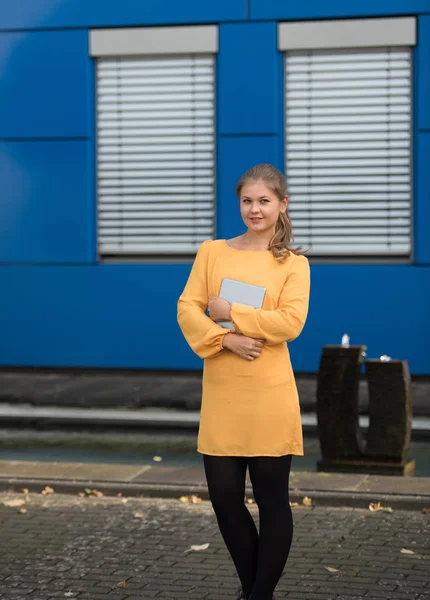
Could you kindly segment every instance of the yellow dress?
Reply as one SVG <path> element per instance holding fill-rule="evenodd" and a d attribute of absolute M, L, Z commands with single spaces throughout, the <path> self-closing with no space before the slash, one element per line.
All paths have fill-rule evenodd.
<path fill-rule="evenodd" d="M 204 360 L 201 409 L 197 451 L 203 454 L 230 456 L 261 456 L 304 455 L 299 401 L 287 343 L 299 335 L 304 325 L 308 310 L 310 283 L 310 271 L 307 257 L 292 254 L 283 262 L 278 262 L 270 251 L 237 250 L 229 246 L 225 240 L 206 240 L 199 248 L 186 285 L 178 301 L 178 322 L 185 338 L 194 352 Z M 266 292 L 262 309 L 257 309 L 237 303 L 231 304 L 231 318 L 237 332 L 255 338 L 266 339 L 261 355 L 251 362 L 222 347 L 222 337 L 230 331 L 211 320 L 206 314 L 209 296 L 219 296 L 221 281 L 225 277 L 265 287 Z"/>

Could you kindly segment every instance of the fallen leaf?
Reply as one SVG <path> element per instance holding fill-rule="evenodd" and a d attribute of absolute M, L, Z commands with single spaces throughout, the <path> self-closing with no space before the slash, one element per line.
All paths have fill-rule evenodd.
<path fill-rule="evenodd" d="M 18 514 L 19 513 L 23 514 L 27 512 L 27 509 L 25 508 L 21 508 L 18 510 Z"/>
<path fill-rule="evenodd" d="M 185 553 L 193 551 L 201 551 L 205 550 L 209 547 L 210 543 L 204 543 L 206 544 L 198 545 L 194 545 L 190 546 L 187 550 L 184 551 Z"/>
<path fill-rule="evenodd" d="M 120 588 L 124 588 L 126 585 L 126 581 L 124 580 L 121 581 L 116 584 L 116 587 Z"/>
<path fill-rule="evenodd" d="M 252 499 L 248 499 L 245 501 L 249 504 L 253 504 L 254 502 L 254 500 Z"/>
<path fill-rule="evenodd" d="M 325 568 L 328 572 L 333 573 L 340 572 L 339 570 L 331 567 L 325 567 Z"/>
<path fill-rule="evenodd" d="M 45 487 L 41 492 L 42 495 L 50 495 L 55 493 L 53 488 L 52 488 L 49 486 L 45 486 Z"/>
<path fill-rule="evenodd" d="M 178 499 L 182 502 L 185 503 L 191 503 L 195 504 L 203 502 L 201 501 L 203 500 L 199 497 L 194 495 L 191 495 L 187 496 L 182 496 Z"/>
<path fill-rule="evenodd" d="M 429 514 L 430 512 L 430 508 L 423 508 L 422 511 L 424 514 Z"/>
<path fill-rule="evenodd" d="M 28 494 L 29 492 L 30 491 L 26 488 L 23 488 L 22 491 L 23 493 Z"/>
<path fill-rule="evenodd" d="M 302 501 L 303 505 L 307 506 L 311 506 L 312 504 L 312 499 L 306 496 L 305 496 Z"/>
<path fill-rule="evenodd" d="M 24 504 L 25 504 L 25 500 L 21 499 L 11 499 L 13 500 L 8 500 L 2 501 L 2 505 L 10 507 L 21 506 Z"/>
<path fill-rule="evenodd" d="M 290 507 L 298 507 L 299 505 L 299 503 L 297 502 L 290 502 Z"/>
<path fill-rule="evenodd" d="M 123 496 L 122 495 L 122 492 L 118 492 L 117 495 L 119 497 Z"/>
<path fill-rule="evenodd" d="M 415 552 L 404 548 L 403 547 L 400 551 L 401 553 L 408 554 L 415 554 Z"/>
<path fill-rule="evenodd" d="M 69 590 L 69 591 L 64 594 L 65 597 L 73 597 L 75 595 L 74 592 L 73 592 Z"/>
<path fill-rule="evenodd" d="M 85 493 L 81 492 L 80 491 L 77 495 L 80 497 L 85 497 Z"/>
<path fill-rule="evenodd" d="M 134 512 L 134 517 L 137 518 L 142 518 L 146 515 L 142 512 L 136 512 L 135 514 Z"/>
<path fill-rule="evenodd" d="M 158 456 L 154 456 L 153 459 L 153 461 L 157 462 L 161 462 L 163 460 L 162 457 Z"/>
<path fill-rule="evenodd" d="M 379 511 L 392 513 L 393 511 L 394 510 L 390 507 L 382 507 L 380 502 L 376 503 L 370 503 L 369 506 L 369 510 L 372 512 L 377 512 Z"/>

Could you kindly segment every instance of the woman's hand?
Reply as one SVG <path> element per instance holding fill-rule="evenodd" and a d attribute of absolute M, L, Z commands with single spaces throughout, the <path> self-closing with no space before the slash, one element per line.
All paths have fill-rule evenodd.
<path fill-rule="evenodd" d="M 242 335 L 240 335 L 233 333 L 228 333 L 223 337 L 222 346 L 248 361 L 252 361 L 259 357 L 261 353 L 266 340 L 262 339 L 256 339 Z"/>
<path fill-rule="evenodd" d="M 230 305 L 227 301 L 222 299 L 218 297 L 210 297 L 208 301 L 208 310 L 210 318 L 215 322 L 220 321 L 231 321 Z"/>

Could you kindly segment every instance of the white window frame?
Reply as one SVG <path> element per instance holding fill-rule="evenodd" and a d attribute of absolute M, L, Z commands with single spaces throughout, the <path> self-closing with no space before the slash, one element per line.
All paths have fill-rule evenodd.
<path fill-rule="evenodd" d="M 218 51 L 218 27 L 214 25 L 196 26 L 123 28 L 95 29 L 89 31 L 89 53 L 92 58 L 107 61 L 120 58 L 129 61 L 138 58 L 164 62 L 162 60 L 177 62 L 184 59 L 184 63 L 197 57 L 199 65 L 215 56 Z M 143 233 L 141 243 L 136 241 L 136 248 L 129 251 L 125 248 L 117 251 L 106 250 L 107 244 L 101 246 L 100 222 L 99 207 L 99 192 L 97 188 L 97 238 L 99 250 L 99 258 L 107 260 L 133 260 L 144 261 L 148 259 L 174 260 L 189 255 L 193 255 L 204 238 L 215 237 L 215 181 L 212 189 L 205 201 L 205 207 L 209 199 L 213 206 L 212 225 L 208 226 L 208 217 L 204 217 L 205 226 L 200 226 L 201 218 L 194 222 L 194 216 L 190 217 L 190 227 L 183 225 L 184 229 L 194 229 L 188 240 L 176 243 L 163 233 L 167 241 L 165 244 L 158 244 L 150 233 Z M 161 235 L 162 225 L 156 220 L 157 233 L 152 235 Z M 215 115 L 213 115 L 213 142 L 215 145 Z M 215 178 L 215 146 L 213 152 L 213 174 Z M 99 177 L 99 160 L 97 156 L 97 177 Z M 133 237 L 139 235 L 133 225 Z M 210 226 L 212 234 L 203 233 Z M 212 104 L 215 108 L 215 94 Z M 117 234 L 119 240 L 123 232 Z M 194 175 L 190 174 L 192 184 Z M 120 197 L 115 205 L 121 203 Z M 142 250 L 135 250 L 140 245 Z M 136 170 L 136 162 L 132 166 Z M 187 218 L 185 209 L 183 216 Z M 149 234 L 148 240 L 143 239 Z M 215 87 L 215 78 L 212 83 Z M 165 221 L 168 223 L 168 214 Z"/>
<path fill-rule="evenodd" d="M 417 25 L 415 17 L 396 17 L 392 18 L 346 19 L 319 21 L 289 22 L 278 23 L 278 49 L 284 53 L 302 51 L 323 51 L 340 50 L 351 51 L 363 49 L 376 49 L 386 47 L 413 48 L 417 42 Z M 309 252 L 310 256 L 326 261 L 349 260 L 355 260 L 359 256 L 361 262 L 378 259 L 407 261 L 411 261 L 413 250 L 413 191 L 411 191 L 410 206 L 410 252 L 409 256 L 392 257 L 388 254 L 378 253 L 370 257 L 365 254 L 353 253 L 315 253 Z M 410 181 L 412 190 L 413 171 L 412 166 L 412 123 L 411 125 Z M 287 147 L 285 153 L 285 166 L 287 163 Z M 284 117 L 286 121 L 286 106 L 284 106 Z M 294 231 L 294 218 L 292 217 L 293 233 Z M 292 206 L 295 198 L 291 196 Z M 284 143 L 289 144 L 287 138 Z M 288 126 L 285 122 L 285 131 Z M 411 86 L 414 84 L 411 78 Z"/>

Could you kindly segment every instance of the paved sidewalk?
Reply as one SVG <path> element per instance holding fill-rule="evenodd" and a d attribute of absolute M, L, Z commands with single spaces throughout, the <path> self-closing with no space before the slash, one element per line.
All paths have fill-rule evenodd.
<path fill-rule="evenodd" d="M 40 600 L 74 598 L 82 600 L 148 600 L 154 598 L 177 600 L 235 600 L 238 581 L 233 565 L 219 533 L 210 503 L 184 504 L 176 499 L 83 497 L 67 495 L 9 494 L 0 492 L 0 598 L 6 600 Z M 367 509 L 302 507 L 293 508 L 294 536 L 289 558 L 276 592 L 278 600 L 430 600 L 430 563 L 429 514 L 396 510 L 391 513 L 371 512 Z M 206 550 L 188 551 L 191 545 L 210 544 Z M 258 525 L 258 510 L 254 503 L 249 508 Z M 3 505 L 14 500 L 24 500 L 22 506 Z"/>
<path fill-rule="evenodd" d="M 98 490 L 107 495 L 121 494 L 129 497 L 138 495 L 177 498 L 183 495 L 197 495 L 207 500 L 208 494 L 203 465 L 188 467 L 157 466 L 138 464 L 115 464 L 93 463 L 10 461 L 2 460 L 0 464 L 0 491 L 11 489 L 15 491 L 26 487 L 30 492 L 41 492 L 47 485 L 57 492 L 76 494 L 89 488 Z M 418 510 L 430 508 L 430 477 L 411 477 L 359 474 L 293 471 L 290 475 L 290 500 L 301 503 L 305 496 L 311 497 L 314 505 L 344 506 L 368 508 L 369 503 L 380 502 L 401 509 L 411 509 Z M 246 491 L 248 497 L 253 497 L 248 473 Z"/>

